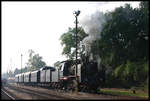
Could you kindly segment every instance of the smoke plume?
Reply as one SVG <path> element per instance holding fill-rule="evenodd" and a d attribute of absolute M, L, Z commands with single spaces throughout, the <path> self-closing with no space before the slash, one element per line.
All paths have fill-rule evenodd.
<path fill-rule="evenodd" d="M 104 16 L 103 12 L 96 11 L 94 14 L 85 16 L 82 20 L 81 22 L 80 20 L 81 25 L 86 33 L 88 34 L 88 36 L 84 38 L 82 42 L 82 46 L 86 46 L 84 47 L 85 49 L 85 55 L 88 56 L 89 56 L 89 60 L 93 60 L 93 54 L 91 54 L 91 45 L 93 41 L 100 38 L 100 32 L 101 32 L 103 28 L 103 24 L 106 22 L 105 18 L 105 14 Z M 100 68 L 100 64 L 101 58 L 98 56 L 96 56 L 96 60 L 98 64 L 99 70 Z"/>
<path fill-rule="evenodd" d="M 91 48 L 90 50 L 91 46 L 91 43 L 98 38 L 100 38 L 100 35 L 99 35 L 102 30 L 103 26 L 102 26 L 104 22 L 105 24 L 105 17 L 103 13 L 103 12 L 96 11 L 94 14 L 85 16 L 82 20 L 81 23 L 81 24 L 85 31 L 88 35 L 88 36 L 83 39 L 82 43 L 84 44 L 85 48 L 85 54 L 88 55 L 89 55 Z"/>

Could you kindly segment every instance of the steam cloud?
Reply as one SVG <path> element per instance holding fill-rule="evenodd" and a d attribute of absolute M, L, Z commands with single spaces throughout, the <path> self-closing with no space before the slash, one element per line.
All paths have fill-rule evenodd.
<path fill-rule="evenodd" d="M 99 32 L 100 33 L 102 30 L 103 26 L 102 26 L 104 22 L 105 24 L 105 17 L 103 13 L 103 12 L 96 11 L 94 14 L 90 15 L 84 17 L 82 21 L 81 19 L 81 26 L 84 28 L 85 32 L 89 35 L 83 39 L 82 43 L 85 47 L 85 54 L 86 56 L 90 54 L 91 48 L 90 50 L 91 46 L 91 43 L 98 38 L 100 38 Z"/>
<path fill-rule="evenodd" d="M 89 56 L 89 60 L 93 60 L 93 54 L 91 54 L 91 45 L 93 41 L 100 38 L 100 32 L 101 32 L 103 28 L 103 24 L 106 22 L 105 15 L 104 16 L 103 12 L 96 11 L 94 14 L 90 15 L 84 17 L 82 21 L 80 21 L 81 23 L 81 25 L 85 31 L 88 35 L 88 36 L 84 38 L 82 42 L 81 41 L 82 46 L 86 46 L 84 47 L 85 49 L 85 55 L 88 56 Z M 96 60 L 98 64 L 98 68 L 100 71 L 101 67 L 100 64 L 101 60 L 100 56 L 97 55 L 95 58 L 95 62 Z"/>

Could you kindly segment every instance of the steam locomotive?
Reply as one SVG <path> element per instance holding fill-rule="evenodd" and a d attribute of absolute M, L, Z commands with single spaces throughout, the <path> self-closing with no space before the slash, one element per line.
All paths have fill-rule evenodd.
<path fill-rule="evenodd" d="M 98 70 L 98 67 L 96 62 L 92 61 L 88 61 L 88 60 L 89 59 L 85 58 L 81 60 L 77 60 L 77 73 L 78 83 L 76 81 L 76 61 L 74 60 L 72 60 L 62 61 L 59 66 L 55 67 L 55 68 L 50 66 L 46 66 L 38 70 L 31 72 L 22 73 L 15 76 L 15 82 L 18 84 L 30 85 L 34 85 L 47 86 L 53 88 L 67 90 L 75 90 L 75 87 L 78 86 L 80 92 L 81 91 L 97 91 L 97 89 L 103 81 L 105 79 L 101 78 L 101 71 Z"/>

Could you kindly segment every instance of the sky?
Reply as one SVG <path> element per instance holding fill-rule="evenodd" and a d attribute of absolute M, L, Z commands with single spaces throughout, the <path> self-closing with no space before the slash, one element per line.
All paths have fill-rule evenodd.
<path fill-rule="evenodd" d="M 48 66 L 53 66 L 54 62 L 66 60 L 65 56 L 61 55 L 63 48 L 61 45 L 60 36 L 64 33 L 68 31 L 68 27 L 75 27 L 75 17 L 72 13 L 76 10 L 80 10 L 81 12 L 79 16 L 78 15 L 79 24 L 80 26 L 80 22 L 86 15 L 90 15 L 96 11 L 100 11 L 105 12 L 114 10 L 117 7 L 122 6 L 126 3 L 130 3 L 132 7 L 138 7 L 139 3 L 140 2 L 132 2 L 2 2 L 2 19 L 1 17 L 2 25 L 2 32 L 1 37 L 2 41 L 2 56 L 1 63 L 2 61 L 1 69 L 2 73 L 3 73 L 9 70 L 13 70 L 14 72 L 15 68 L 21 69 L 21 53 L 22 55 L 22 67 L 25 67 L 27 62 L 28 62 L 29 57 L 28 50 L 31 49 L 37 54 L 39 54 Z"/>

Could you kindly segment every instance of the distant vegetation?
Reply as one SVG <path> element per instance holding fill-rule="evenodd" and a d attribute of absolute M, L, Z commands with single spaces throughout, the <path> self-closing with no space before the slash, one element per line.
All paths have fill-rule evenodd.
<path fill-rule="evenodd" d="M 46 64 L 43 60 L 42 62 L 42 57 L 38 55 L 40 54 L 35 54 L 35 52 L 31 49 L 27 52 L 29 52 L 29 57 L 28 62 L 27 62 L 25 67 L 21 67 L 23 68 L 21 69 L 16 68 L 14 71 L 15 72 L 9 71 L 8 72 L 3 74 L 4 77 L 13 77 L 17 74 L 21 73 L 22 71 L 22 73 L 30 71 L 38 70 L 46 65 Z"/>

